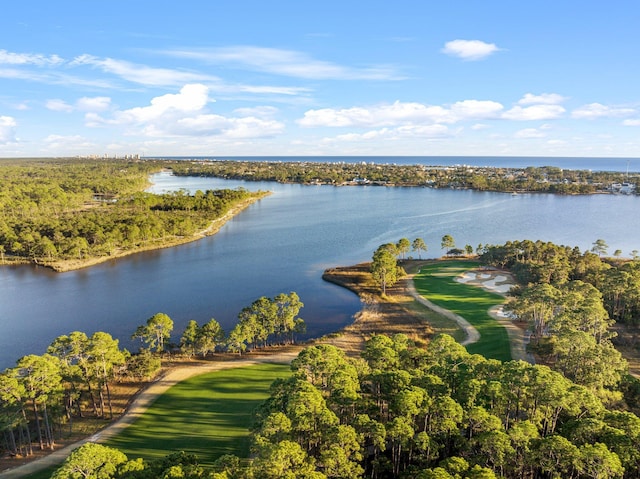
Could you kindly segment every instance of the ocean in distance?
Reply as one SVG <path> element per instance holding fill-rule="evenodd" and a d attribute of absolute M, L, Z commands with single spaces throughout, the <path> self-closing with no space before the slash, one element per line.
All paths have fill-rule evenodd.
<path fill-rule="evenodd" d="M 551 166 L 569 170 L 581 170 L 623 172 L 635 173 L 640 171 L 640 158 L 588 157 L 535 157 L 483 156 L 169 156 L 152 158 L 179 160 L 220 160 L 290 162 L 304 161 L 322 163 L 363 163 L 410 165 L 443 166 L 466 165 L 477 167 L 518 168 Z"/>

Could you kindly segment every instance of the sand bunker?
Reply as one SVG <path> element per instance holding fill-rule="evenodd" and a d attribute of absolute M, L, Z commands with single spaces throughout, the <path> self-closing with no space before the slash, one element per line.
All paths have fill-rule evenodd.
<path fill-rule="evenodd" d="M 489 291 L 501 294 L 506 294 L 514 284 L 512 280 L 504 274 L 492 273 L 482 273 L 475 271 L 467 271 L 455 279 L 461 283 L 472 284 L 483 288 Z"/>

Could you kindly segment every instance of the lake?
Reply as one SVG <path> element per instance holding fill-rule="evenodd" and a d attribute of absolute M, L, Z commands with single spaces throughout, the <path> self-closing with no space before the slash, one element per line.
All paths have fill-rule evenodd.
<path fill-rule="evenodd" d="M 0 368 L 11 367 L 22 354 L 41 354 L 55 337 L 78 329 L 90 334 L 98 330 L 109 332 L 131 351 L 140 346 L 129 339 L 134 330 L 156 312 L 165 312 L 175 321 L 173 340 L 178 341 L 187 322 L 193 318 L 201 324 L 215 317 L 227 332 L 235 325 L 239 311 L 261 296 L 274 296 L 282 292 L 296 291 L 305 305 L 299 316 L 306 320 L 310 337 L 331 332 L 350 322 L 361 306 L 355 294 L 321 280 L 324 268 L 368 261 L 379 244 L 422 237 L 428 245 L 427 257 L 441 256 L 440 240 L 445 233 L 453 236 L 458 247 L 523 239 L 541 240 L 588 249 L 600 237 L 609 244 L 609 254 L 620 248 L 625 257 L 640 247 L 639 197 L 610 195 L 566 196 L 497 193 L 421 188 L 303 186 L 201 178 L 174 177 L 166 173 L 153 176 L 152 192 L 243 187 L 250 190 L 269 190 L 274 192 L 232 219 L 214 236 L 173 248 L 137 254 L 78 271 L 59 273 L 33 266 L 0 267 Z"/>

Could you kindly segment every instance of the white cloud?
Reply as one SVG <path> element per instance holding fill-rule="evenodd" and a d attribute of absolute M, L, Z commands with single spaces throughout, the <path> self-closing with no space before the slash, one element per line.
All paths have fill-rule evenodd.
<path fill-rule="evenodd" d="M 188 50 L 169 50 L 164 52 L 165 54 L 182 58 L 193 59 L 210 63 L 230 63 L 254 70 L 273 74 L 298 78 L 311 79 L 370 80 L 396 80 L 403 79 L 389 66 L 377 66 L 361 68 L 339 65 L 331 62 L 314 59 L 302 52 L 282 49 L 251 46 L 231 46 L 229 47 Z"/>
<path fill-rule="evenodd" d="M 628 119 L 623 121 L 623 125 L 626 126 L 640 126 L 640 119 Z"/>
<path fill-rule="evenodd" d="M 461 121 L 484 119 L 499 119 L 504 108 L 500 103 L 492 101 L 476 100 L 464 100 L 454 103 L 448 107 L 411 102 L 399 102 L 369 107 L 355 107 L 344 109 L 327 109 L 308 110 L 298 122 L 301 126 L 308 127 L 326 126 L 331 127 L 369 127 L 396 126 L 409 124 L 440 123 L 455 123 Z"/>
<path fill-rule="evenodd" d="M 545 120 L 556 119 L 562 116 L 566 110 L 562 107 L 558 105 L 535 105 L 527 107 L 516 106 L 506 112 L 502 116 L 504 119 L 521 121 L 538 120 Z"/>
<path fill-rule="evenodd" d="M 23 65 L 50 66 L 59 65 L 65 61 L 57 55 L 52 55 L 48 56 L 40 54 L 7 52 L 9 51 L 2 49 L 0 52 L 0 64 Z"/>
<path fill-rule="evenodd" d="M 478 131 L 490 128 L 490 126 L 486 124 L 479 123 L 471 126 L 471 129 L 477 131 Z"/>
<path fill-rule="evenodd" d="M 592 103 L 583 106 L 573 111 L 571 115 L 573 118 L 580 119 L 587 119 L 591 120 L 606 117 L 623 117 L 632 115 L 638 112 L 634 109 L 625 107 L 613 107 L 597 103 Z"/>
<path fill-rule="evenodd" d="M 439 106 L 433 106 L 410 102 L 396 102 L 392 104 L 381 105 L 368 108 L 362 107 L 355 107 L 337 110 L 329 108 L 316 110 L 310 110 L 305 113 L 303 118 L 298 120 L 299 125 L 306 127 L 328 126 L 335 127 L 347 127 L 351 126 L 362 127 L 374 127 L 398 125 L 403 123 L 425 121 L 435 123 L 453 121 L 453 114 L 448 110 Z"/>
<path fill-rule="evenodd" d="M 76 101 L 74 105 L 68 103 L 60 99 L 48 99 L 45 105 L 47 109 L 54 111 L 65 112 L 71 112 L 77 110 L 87 112 L 93 112 L 104 111 L 110 108 L 111 100 L 109 97 L 82 97 Z"/>
<path fill-rule="evenodd" d="M 488 43 L 478 40 L 465 40 L 458 39 L 447 42 L 441 51 L 446 54 L 460 58 L 464 60 L 474 61 L 483 59 L 500 50 L 502 50 L 492 43 Z"/>
<path fill-rule="evenodd" d="M 219 81 L 217 77 L 186 71 L 150 67 L 121 60 L 106 58 L 102 59 L 91 55 L 86 54 L 76 57 L 71 64 L 72 66 L 83 65 L 88 65 L 96 67 L 103 71 L 120 77 L 128 81 L 148 86 L 173 86 L 193 82 Z"/>
<path fill-rule="evenodd" d="M 12 143 L 16 141 L 15 134 L 15 129 L 17 125 L 15 119 L 9 116 L 0 116 L 0 145 Z"/>
<path fill-rule="evenodd" d="M 144 136 L 157 138 L 162 137 L 190 136 L 197 137 L 213 136 L 228 139 L 264 138 L 274 136 L 284 131 L 285 124 L 267 117 L 274 115 L 277 110 L 267 107 L 260 109 L 254 109 L 251 113 L 247 110 L 236 112 L 239 116 L 229 117 L 207 112 L 206 106 L 211 102 L 208 95 L 209 91 L 207 86 L 200 84 L 187 84 L 177 94 L 167 94 L 153 98 L 148 106 L 133 108 L 114 112 L 112 118 L 104 118 L 94 112 L 90 112 L 85 115 L 85 122 L 87 126 L 95 127 L 109 125 L 126 127 L 128 134 L 140 134 Z M 258 117 L 258 113 L 262 114 L 263 118 Z"/>
<path fill-rule="evenodd" d="M 76 108 L 81 111 L 104 111 L 109 109 L 111 105 L 111 98 L 102 96 L 97 97 L 82 97 L 76 101 Z"/>
<path fill-rule="evenodd" d="M 188 84 L 183 87 L 178 94 L 168 94 L 153 98 L 150 105 L 145 107 L 138 107 L 122 111 L 117 113 L 116 117 L 119 123 L 142 123 L 152 121 L 174 113 L 179 114 L 197 112 L 201 110 L 208 103 L 208 89 L 205 85 L 199 84 Z"/>
<path fill-rule="evenodd" d="M 503 110 L 503 105 L 497 102 L 480 100 L 466 100 L 454 103 L 451 107 L 451 110 L 457 119 L 461 120 L 474 119 L 483 119 L 496 118 Z"/>
<path fill-rule="evenodd" d="M 514 134 L 514 138 L 523 139 L 542 138 L 547 137 L 545 133 L 537 129 L 533 128 L 523 129 L 518 131 Z"/>
<path fill-rule="evenodd" d="M 46 101 L 45 107 L 50 110 L 54 111 L 63 112 L 70 112 L 74 110 L 73 106 L 60 99 L 51 99 Z"/>
<path fill-rule="evenodd" d="M 518 104 L 522 105 L 539 104 L 553 105 L 562 103 L 568 99 L 563 96 L 558 94 L 552 93 L 543 93 L 539 95 L 535 95 L 530 93 L 526 93 L 521 100 L 518 101 Z"/>

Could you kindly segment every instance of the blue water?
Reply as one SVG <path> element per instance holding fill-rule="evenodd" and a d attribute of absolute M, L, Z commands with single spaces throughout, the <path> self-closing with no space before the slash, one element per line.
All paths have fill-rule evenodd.
<path fill-rule="evenodd" d="M 525 168 L 531 166 L 536 167 L 553 166 L 569 170 L 580 170 L 626 172 L 640 172 L 640 158 L 627 158 L 539 157 L 511 157 L 501 156 L 497 157 L 473 156 L 468 157 L 464 156 L 247 156 L 243 157 L 231 156 L 222 156 L 218 157 L 164 157 L 164 158 L 181 160 L 194 159 L 205 160 L 209 159 L 228 160 L 289 162 L 300 161 L 346 163 L 368 163 L 385 164 L 443 166 L 466 165 L 478 167 Z"/>
<path fill-rule="evenodd" d="M 610 254 L 619 248 L 625 256 L 640 248 L 640 197 L 605 195 L 577 196 L 531 195 L 420 188 L 306 186 L 274 183 L 231 181 L 209 178 L 174 177 L 165 173 L 154 176 L 154 191 L 191 190 L 242 186 L 250 190 L 269 190 L 273 192 L 229 221 L 215 236 L 174 248 L 142 253 L 77 271 L 59 274 L 37 266 L 0 267 L 0 368 L 11 366 L 22 354 L 41 354 L 56 337 L 78 329 L 89 334 L 100 329 L 111 333 L 132 351 L 140 346 L 129 339 L 134 330 L 156 312 L 166 312 L 176 323 L 172 339 L 178 341 L 187 322 L 193 318 L 201 324 L 213 317 L 228 331 L 235 325 L 239 311 L 262 295 L 271 297 L 282 292 L 296 291 L 306 306 L 300 311 L 312 337 L 333 331 L 350 322 L 361 306 L 355 294 L 321 280 L 324 268 L 368 261 L 379 244 L 422 237 L 428 245 L 427 257 L 441 256 L 440 241 L 444 234 L 451 234 L 459 247 L 521 239 L 543 240 L 588 249 L 600 237 L 608 243 Z"/>

